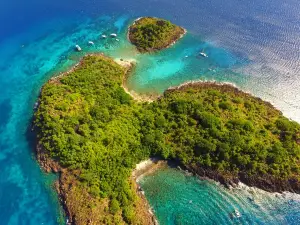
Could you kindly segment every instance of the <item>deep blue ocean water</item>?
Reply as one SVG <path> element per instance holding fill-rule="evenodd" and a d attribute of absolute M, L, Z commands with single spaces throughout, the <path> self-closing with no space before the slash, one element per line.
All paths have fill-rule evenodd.
<path fill-rule="evenodd" d="M 104 52 L 114 58 L 119 57 L 133 59 L 138 62 L 135 73 L 130 77 L 128 85 L 132 91 L 141 93 L 156 92 L 160 93 L 167 88 L 189 80 L 214 80 L 232 83 L 243 89 L 270 101 L 283 111 L 285 115 L 300 122 L 300 53 L 300 15 L 298 11 L 300 2 L 296 0 L 283 1 L 235 0 L 222 1 L 174 0 L 123 1 L 119 0 L 54 0 L 50 1 L 32 0 L 0 1 L 0 225 L 13 224 L 57 224 L 62 217 L 57 198 L 51 187 L 55 176 L 43 174 L 34 158 L 34 139 L 29 131 L 34 105 L 41 87 L 50 77 L 71 67 L 87 52 Z M 187 28 L 189 32 L 181 41 L 171 48 L 153 55 L 139 55 L 126 39 L 126 26 L 136 18 L 145 15 L 163 17 Z M 296 218 L 295 222 L 288 220 L 282 223 L 299 224 L 299 216 L 292 210 L 287 210 L 282 213 L 291 218 Z M 120 42 L 112 39 L 102 40 L 98 37 L 103 33 L 108 34 L 113 32 L 119 33 Z M 79 44 L 83 49 L 83 53 L 75 53 L 74 44 Z M 210 57 L 205 59 L 198 56 L 199 51 L 205 51 Z M 214 189 L 213 184 L 207 184 L 206 190 Z M 96 46 L 88 46 L 88 40 L 94 41 Z M 300 208 L 300 204 L 296 202 L 296 207 Z M 255 217 L 256 213 L 250 214 Z"/>

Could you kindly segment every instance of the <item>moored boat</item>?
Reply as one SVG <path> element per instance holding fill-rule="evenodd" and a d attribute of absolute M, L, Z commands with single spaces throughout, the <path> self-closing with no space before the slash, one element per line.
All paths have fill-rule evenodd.
<path fill-rule="evenodd" d="M 240 212 L 236 209 L 235 209 L 234 213 L 236 217 L 236 218 L 240 218 L 241 216 Z"/>
<path fill-rule="evenodd" d="M 82 50 L 80 46 L 79 45 L 75 45 L 75 47 L 77 51 L 81 51 Z"/>
<path fill-rule="evenodd" d="M 206 54 L 207 53 L 202 52 L 200 52 L 200 55 L 206 58 L 209 56 Z"/>

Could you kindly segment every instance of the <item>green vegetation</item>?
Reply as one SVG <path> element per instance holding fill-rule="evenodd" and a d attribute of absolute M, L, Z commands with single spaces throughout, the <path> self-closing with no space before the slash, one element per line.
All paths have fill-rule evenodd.
<path fill-rule="evenodd" d="M 269 174 L 279 178 L 299 177 L 300 171 L 300 126 L 282 116 L 278 110 L 274 109 L 271 105 L 227 85 L 219 85 L 206 83 L 188 86 L 178 89 L 166 91 L 163 97 L 152 103 L 136 103 L 121 87 L 123 77 L 126 70 L 111 60 L 102 56 L 86 56 L 76 70 L 61 78 L 49 81 L 43 88 L 35 123 L 39 130 L 39 140 L 52 158 L 70 171 L 81 171 L 75 177 L 92 198 L 109 200 L 107 214 L 119 215 L 125 223 L 138 223 L 134 213 L 136 197 L 129 179 L 132 170 L 138 162 L 151 156 L 159 156 L 170 159 L 178 159 L 185 165 L 199 165 L 206 168 L 233 173 L 244 172 L 248 174 L 259 176 Z"/>
<path fill-rule="evenodd" d="M 149 17 L 145 17 L 136 21 L 129 29 L 129 38 L 132 43 L 137 47 L 139 51 L 144 52 L 149 52 L 162 49 L 168 47 L 172 43 L 176 41 L 185 33 L 184 29 L 180 27 L 173 24 L 169 21 L 161 19 Z"/>

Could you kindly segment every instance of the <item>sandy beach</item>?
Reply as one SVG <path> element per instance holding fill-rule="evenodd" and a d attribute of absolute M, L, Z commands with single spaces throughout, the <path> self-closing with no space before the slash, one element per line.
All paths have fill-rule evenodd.
<path fill-rule="evenodd" d="M 125 92 L 131 96 L 135 101 L 140 102 L 152 102 L 159 98 L 159 95 L 151 94 L 146 94 L 142 95 L 134 91 L 129 89 L 127 85 L 127 80 L 130 75 L 130 74 L 137 62 L 136 60 L 131 58 L 127 59 L 115 58 L 114 61 L 127 69 L 127 71 L 123 78 L 122 86 Z"/>
<path fill-rule="evenodd" d="M 159 158 L 150 158 L 150 159 L 142 161 L 135 166 L 137 167 L 133 170 L 132 174 L 132 178 L 137 195 L 140 197 L 139 205 L 140 207 L 140 211 L 144 213 L 144 217 L 150 217 L 153 225 L 157 225 L 159 224 L 152 209 L 147 200 L 144 192 L 138 183 L 141 178 L 145 175 L 151 174 L 152 173 L 156 171 L 156 170 L 167 166 L 167 161 L 163 160 Z"/>
<path fill-rule="evenodd" d="M 138 182 L 141 177 L 147 174 L 149 174 L 156 171 L 158 169 L 167 166 L 167 161 L 163 160 L 162 160 L 159 158 L 151 158 L 147 160 L 145 160 L 136 165 L 136 168 L 133 170 L 132 175 L 136 180 Z"/>

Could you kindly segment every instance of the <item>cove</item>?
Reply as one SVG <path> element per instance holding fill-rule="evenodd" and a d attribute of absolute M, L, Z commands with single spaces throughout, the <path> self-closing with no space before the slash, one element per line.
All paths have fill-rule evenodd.
<path fill-rule="evenodd" d="M 227 189 L 215 182 L 208 180 L 202 180 L 184 171 L 174 168 L 166 167 L 141 177 L 139 183 L 144 191 L 145 195 L 151 206 L 158 220 L 159 224 L 164 225 L 173 225 L 184 224 L 188 225 L 197 224 L 289 224 L 299 224 L 300 216 L 299 207 L 300 203 L 300 199 L 298 195 L 288 193 L 280 194 L 266 192 L 256 188 L 251 188 L 241 184 L 237 188 Z M 237 209 L 241 216 L 238 219 L 234 213 Z"/>

